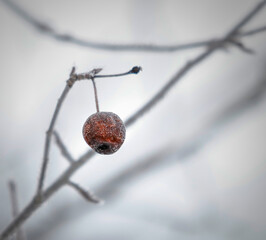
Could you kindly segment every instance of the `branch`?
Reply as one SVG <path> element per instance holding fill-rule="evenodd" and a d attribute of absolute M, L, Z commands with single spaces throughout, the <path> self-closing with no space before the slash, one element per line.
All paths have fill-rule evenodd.
<path fill-rule="evenodd" d="M 133 67 L 130 71 L 123 73 L 119 74 L 105 75 L 96 75 L 95 77 L 91 78 L 93 84 L 94 92 L 96 107 L 96 111 L 99 112 L 100 112 L 99 107 L 98 97 L 96 85 L 94 78 L 103 78 L 118 77 L 127 75 L 132 74 L 138 74 L 142 69 L 141 67 L 137 66 Z"/>
<path fill-rule="evenodd" d="M 164 45 L 148 44 L 116 44 L 104 43 L 96 42 L 88 40 L 83 40 L 71 35 L 59 33 L 50 26 L 43 22 L 38 20 L 24 9 L 17 4 L 12 1 L 8 0 L 3 0 L 4 3 L 16 14 L 26 22 L 32 26 L 38 31 L 49 36 L 57 41 L 65 42 L 84 47 L 103 50 L 112 51 L 127 51 L 150 52 L 172 52 L 209 46 L 218 42 L 223 41 L 223 39 L 215 39 L 202 41 L 198 41 L 184 44 Z M 266 31 L 266 26 L 265 26 L 248 31 L 240 33 L 236 33 L 236 37 L 244 37 Z M 238 29 L 245 25 L 245 21 L 243 24 L 235 27 Z M 249 21 L 249 16 L 247 16 L 246 20 Z M 265 4 L 262 1 L 261 5 Z M 252 13 L 250 15 L 252 18 Z M 257 7 L 260 8 L 260 6 Z"/>
<path fill-rule="evenodd" d="M 62 154 L 69 163 L 73 163 L 75 161 L 71 154 L 69 152 L 67 148 L 64 144 L 60 137 L 60 135 L 55 131 L 53 132 L 56 142 L 56 143 Z"/>
<path fill-rule="evenodd" d="M 239 32 L 238 35 L 240 37 L 252 36 L 253 35 L 258 33 L 265 32 L 266 30 L 266 26 L 262 26 L 262 27 L 255 28 L 255 29 L 243 32 Z"/>
<path fill-rule="evenodd" d="M 12 208 L 12 215 L 14 219 L 19 215 L 19 210 L 17 194 L 16 185 L 14 181 L 12 180 L 11 179 L 8 183 L 8 184 L 10 195 L 11 204 Z M 22 229 L 19 227 L 18 226 L 16 233 L 16 240 L 24 240 L 25 238 Z"/>
<path fill-rule="evenodd" d="M 241 42 L 238 40 L 232 39 L 228 41 L 237 47 L 242 51 L 248 54 L 253 54 L 255 53 L 252 49 L 248 48 Z"/>
<path fill-rule="evenodd" d="M 91 193 L 83 189 L 82 187 L 75 183 L 71 181 L 69 181 L 66 183 L 70 186 L 75 190 L 84 198 L 88 201 L 94 203 L 98 204 L 102 204 L 103 202 L 104 201 L 100 199 Z"/>
<path fill-rule="evenodd" d="M 72 68 L 72 70 L 70 74 L 70 77 L 59 99 L 57 104 L 48 129 L 46 133 L 45 145 L 44 150 L 43 160 L 41 170 L 40 176 L 37 189 L 37 195 L 40 196 L 41 196 L 41 194 L 44 182 L 47 166 L 49 158 L 49 154 L 51 141 L 51 138 L 54 128 L 59 112 L 64 101 L 70 89 L 74 83 L 75 78 L 74 77 L 75 72 L 75 68 Z M 74 82 L 71 84 L 68 83 L 72 80 Z"/>
<path fill-rule="evenodd" d="M 246 16 L 228 33 L 225 36 L 222 41 L 217 42 L 211 45 L 208 49 L 193 60 L 188 63 L 178 71 L 162 89 L 149 101 L 126 121 L 126 127 L 130 126 L 135 123 L 137 119 L 157 104 L 163 97 L 184 75 L 217 50 L 223 47 L 227 43 L 228 39 L 232 39 L 240 30 L 245 24 L 251 20 L 262 8 L 266 4 L 266 0 L 261 2 Z M 72 175 L 92 157 L 95 153 L 90 150 L 82 156 L 76 161 L 64 172 L 59 177 L 59 178 L 44 191 L 41 199 L 37 194 L 33 199 L 13 222 L 4 230 L 0 236 L 0 240 L 4 240 L 12 233 L 16 230 L 16 228 L 26 221 L 26 219 L 42 205 L 42 203 L 49 199 L 54 193 L 67 183 Z M 67 85 L 75 81 L 71 77 Z"/>
<path fill-rule="evenodd" d="M 119 196 L 120 191 L 115 191 L 128 184 L 136 179 L 140 179 L 144 175 L 157 169 L 161 169 L 165 166 L 169 167 L 169 165 L 174 164 L 178 161 L 184 161 L 196 154 L 218 134 L 224 129 L 227 124 L 240 117 L 247 110 L 249 110 L 261 101 L 266 91 L 266 77 L 263 76 L 264 79 L 260 80 L 249 92 L 215 116 L 199 133 L 181 144 L 173 145 L 174 140 L 171 141 L 151 155 L 144 157 L 141 160 L 137 159 L 131 162 L 135 163 L 127 167 L 109 179 L 99 187 L 97 191 L 104 199 L 108 199 L 108 205 L 112 204 Z M 95 208 L 88 209 L 86 205 L 86 212 L 79 201 L 59 208 L 54 212 L 55 217 L 44 227 L 37 229 L 33 229 L 34 232 L 31 233 L 31 238 L 34 239 L 38 236 L 43 236 L 45 239 L 45 234 L 49 234 L 49 232 L 56 228 L 59 224 L 62 225 L 62 220 L 64 220 L 64 214 L 67 214 L 66 209 L 76 214 L 72 218 L 76 216 L 80 217 L 83 213 L 94 210 Z M 170 157 L 174 155 L 174 158 Z"/>
<path fill-rule="evenodd" d="M 238 33 L 242 27 L 248 23 L 265 5 L 266 4 L 266 0 L 263 0 L 259 2 L 252 11 L 251 11 L 237 24 L 231 29 L 227 35 L 228 36 L 226 37 L 231 36 Z"/>
<path fill-rule="evenodd" d="M 134 66 L 130 71 L 121 74 L 107 75 L 96 75 L 103 69 L 94 69 L 91 71 L 87 73 L 76 74 L 75 69 L 73 66 L 69 79 L 66 81 L 66 85 L 58 101 L 54 112 L 48 129 L 46 133 L 45 145 L 44 150 L 43 161 L 42 163 L 40 176 L 36 195 L 40 198 L 42 197 L 42 192 L 45 176 L 48 163 L 49 159 L 49 155 L 51 142 L 52 133 L 54 132 L 54 127 L 59 113 L 63 103 L 69 91 L 76 81 L 81 80 L 86 80 L 90 79 L 91 80 L 95 78 L 104 78 L 107 76 L 123 76 L 131 74 L 135 74 L 139 72 L 140 71 L 136 71 L 136 69 L 142 69 L 139 67 Z M 64 153 L 66 153 L 65 150 Z"/>

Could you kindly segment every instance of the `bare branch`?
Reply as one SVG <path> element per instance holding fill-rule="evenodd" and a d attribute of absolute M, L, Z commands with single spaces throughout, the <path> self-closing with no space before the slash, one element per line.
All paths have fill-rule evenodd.
<path fill-rule="evenodd" d="M 64 144 L 63 141 L 62 141 L 60 136 L 57 131 L 55 131 L 53 132 L 56 142 L 56 143 L 62 154 L 69 163 L 73 163 L 75 161 L 71 154 L 69 152 L 67 148 Z"/>
<path fill-rule="evenodd" d="M 176 141 L 171 141 L 148 156 L 143 157 L 141 160 L 137 159 L 133 161 L 133 164 L 127 167 L 113 176 L 100 186 L 97 191 L 103 198 L 108 199 L 108 205 L 112 204 L 117 200 L 119 200 L 119 195 L 120 191 L 116 191 L 123 187 L 136 179 L 139 179 L 148 172 L 161 169 L 165 166 L 168 167 L 174 164 L 178 161 L 185 161 L 202 149 L 207 144 L 212 141 L 213 137 L 224 129 L 226 125 L 236 119 L 241 117 L 244 112 L 249 110 L 257 104 L 260 103 L 266 91 L 266 77 L 257 83 L 251 91 L 240 98 L 218 114 L 195 136 L 180 144 L 174 145 L 172 143 Z M 51 222 L 44 227 L 32 230 L 31 237 L 33 239 L 40 235 L 45 239 L 45 235 L 54 229 L 60 224 L 62 224 L 62 217 L 56 217 L 66 214 L 66 209 L 67 209 L 76 215 L 72 214 L 72 218 L 79 217 L 85 212 L 78 200 L 77 202 L 58 208 Z M 86 209 L 86 212 L 95 210 L 94 208 Z"/>
<path fill-rule="evenodd" d="M 235 35 L 239 32 L 241 27 L 242 27 L 256 15 L 262 8 L 266 4 L 266 0 L 265 0 L 261 2 L 250 12 L 250 13 L 234 27 L 232 29 L 224 38 L 223 41 L 217 42 L 218 43 L 212 45 L 202 54 L 201 54 L 196 58 L 192 61 L 189 62 L 174 75 L 170 81 L 141 108 L 126 121 L 125 124 L 127 127 L 134 123 L 141 116 L 148 111 L 158 103 L 172 87 L 174 85 L 191 69 L 219 48 L 223 47 L 227 42 L 229 40 L 235 37 Z"/>
<path fill-rule="evenodd" d="M 141 70 L 142 72 L 142 67 L 138 66 L 134 66 L 130 71 L 123 73 L 118 74 L 104 75 L 97 75 L 93 78 L 104 78 L 117 77 L 124 76 L 132 74 L 138 74 Z"/>
<path fill-rule="evenodd" d="M 238 35 L 240 37 L 252 36 L 252 35 L 263 32 L 266 32 L 266 26 L 262 26 L 262 27 L 255 28 L 255 29 L 243 32 L 239 32 Z"/>
<path fill-rule="evenodd" d="M 88 201 L 94 203 L 98 204 L 102 204 L 103 202 L 104 201 L 100 199 L 88 191 L 84 190 L 82 187 L 75 183 L 71 181 L 68 181 L 67 184 L 68 185 L 72 187 L 74 189 L 84 198 Z"/>
<path fill-rule="evenodd" d="M 128 75 L 133 74 L 138 74 L 141 70 L 142 72 L 142 68 L 138 66 L 134 66 L 132 69 L 126 72 L 117 74 L 98 75 L 100 74 L 97 74 L 103 70 L 101 68 L 93 69 L 93 70 L 89 72 L 76 74 L 75 72 L 72 74 L 70 75 L 72 76 L 68 81 L 67 79 L 68 84 L 72 86 L 72 85 L 75 81 L 84 80 L 91 80 L 97 78 L 104 78 L 119 77 Z"/>
<path fill-rule="evenodd" d="M 111 51 L 127 51 L 150 52 L 172 52 L 209 46 L 216 43 L 225 40 L 221 39 L 216 39 L 201 41 L 192 42 L 183 44 L 166 45 L 146 44 L 116 44 L 104 43 L 96 42 L 88 40 L 83 40 L 71 35 L 67 34 L 62 34 L 56 31 L 50 26 L 40 21 L 33 16 L 20 6 L 10 0 L 3 0 L 4 3 L 15 13 L 25 21 L 34 27 L 38 31 L 51 37 L 58 41 L 65 42 L 83 47 Z M 266 26 L 260 28 L 240 33 L 236 33 L 236 37 L 244 37 L 266 31 Z M 252 12 L 242 23 L 235 27 L 235 28 L 239 29 L 245 25 L 246 21 L 249 21 L 253 14 Z M 258 6 L 258 10 L 265 3 L 261 2 Z M 256 9 L 253 10 L 256 11 Z"/>
<path fill-rule="evenodd" d="M 249 22 L 265 5 L 266 4 L 266 0 L 263 0 L 259 2 L 254 9 L 247 14 L 240 22 L 231 29 L 227 35 L 227 37 L 230 36 L 237 34 L 241 29 L 241 28 Z"/>
<path fill-rule="evenodd" d="M 185 161 L 199 151 L 211 141 L 215 135 L 222 131 L 226 125 L 236 118 L 240 118 L 244 112 L 260 103 L 266 92 L 266 79 L 264 76 L 264 79 L 260 80 L 249 92 L 216 115 L 197 135 L 180 144 L 174 145 L 172 141 L 150 155 L 144 157 L 141 160 L 137 159 L 133 161 L 133 164 L 127 167 L 109 179 L 99 187 L 97 191 L 103 198 L 108 199 L 108 205 L 112 204 L 115 200 L 119 200 L 119 191 L 116 191 L 136 179 L 140 179 L 146 173 L 158 169 L 162 169 L 163 166 L 169 167 L 169 165 L 174 164 L 178 161 Z M 58 208 L 52 221 L 44 227 L 38 229 L 34 229 L 31 236 L 33 240 L 36 236 L 48 234 L 52 228 L 56 228 L 59 224 L 62 225 L 62 217 L 58 218 L 55 216 L 62 216 L 67 210 L 75 213 L 73 217 L 77 216 L 80 217 L 85 211 L 78 202 L 75 202 L 63 207 Z M 90 211 L 94 211 L 94 207 L 90 209 L 86 209 L 86 214 Z M 170 157 L 174 154 L 174 158 Z"/>
<path fill-rule="evenodd" d="M 217 50 L 223 47 L 229 39 L 232 39 L 241 29 L 245 24 L 251 20 L 266 3 L 266 0 L 261 2 L 246 16 L 227 34 L 225 36 L 222 41 L 217 42 L 213 44 L 205 51 L 193 60 L 188 63 L 178 71 L 162 89 L 158 91 L 158 93 L 140 109 L 135 113 L 126 121 L 126 125 L 129 126 L 133 124 L 137 119 L 157 104 L 163 97 L 184 75 Z M 71 176 L 92 157 L 95 153 L 93 151 L 89 151 L 83 155 L 76 161 L 64 172 L 59 177 L 59 178 L 44 191 L 41 198 L 37 194 L 33 199 L 19 215 L 16 219 L 10 223 L 0 236 L 0 240 L 4 240 L 18 228 L 30 215 L 35 211 L 58 190 L 67 183 Z M 69 90 L 67 90 L 66 93 L 63 92 L 61 100 L 62 101 Z M 70 87 L 73 81 L 71 80 L 67 85 L 67 87 Z M 48 139 L 48 143 L 50 144 L 50 139 Z M 53 131 L 53 125 L 51 123 Z M 39 185 L 43 186 L 43 183 Z"/>
<path fill-rule="evenodd" d="M 8 183 L 9 190 L 10 194 L 10 197 L 12 209 L 12 215 L 14 219 L 19 215 L 19 211 L 18 200 L 16 186 L 15 182 L 12 180 L 11 179 Z M 25 240 L 25 236 L 21 228 L 22 227 L 18 227 L 16 233 L 16 240 Z"/>
<path fill-rule="evenodd" d="M 63 103 L 69 91 L 76 81 L 86 79 L 86 80 L 96 78 L 98 73 L 103 69 L 94 69 L 91 71 L 87 73 L 77 74 L 75 72 L 75 68 L 73 67 L 70 74 L 70 78 L 66 81 L 66 85 L 59 99 L 58 100 L 53 116 L 48 129 L 46 133 L 43 161 L 42 164 L 40 176 L 38 184 L 37 193 L 36 195 L 40 198 L 42 197 L 42 190 L 44 182 L 49 156 L 51 142 L 51 138 L 57 118 Z M 113 76 L 124 76 L 130 74 L 136 74 L 136 72 L 132 70 L 136 68 L 134 66 L 131 70 L 125 73 L 112 75 Z M 110 75 L 99 75 L 98 78 L 103 78 L 107 76 L 112 76 Z"/>
<path fill-rule="evenodd" d="M 255 52 L 251 49 L 247 48 L 243 43 L 237 40 L 233 39 L 232 39 L 228 41 L 237 47 L 242 51 L 248 54 L 254 54 Z"/>
<path fill-rule="evenodd" d="M 51 121 L 48 129 L 46 133 L 46 138 L 45 143 L 43 160 L 41 170 L 40 176 L 37 189 L 37 195 L 41 196 L 41 194 L 44 182 L 47 166 L 49 158 L 49 154 L 51 141 L 51 138 L 57 118 L 63 102 L 67 95 L 72 85 L 66 84 L 66 85 L 59 99 L 57 104 Z M 71 73 L 74 72 L 74 68 L 73 68 Z"/>

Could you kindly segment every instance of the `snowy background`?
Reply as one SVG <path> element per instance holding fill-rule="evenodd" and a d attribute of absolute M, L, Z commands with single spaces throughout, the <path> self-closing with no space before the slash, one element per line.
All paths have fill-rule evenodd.
<path fill-rule="evenodd" d="M 244 43 L 255 51 L 256 55 L 248 55 L 231 46 L 227 52 L 220 50 L 187 74 L 160 103 L 128 130 L 125 143 L 116 154 L 108 156 L 97 155 L 71 178 L 106 201 L 102 207 L 85 202 L 73 189 L 65 187 L 58 192 L 29 219 L 23 227 L 29 239 L 48 240 L 63 239 L 67 240 L 80 239 L 110 240 L 183 239 L 189 240 L 212 239 L 266 239 L 266 233 L 266 91 L 266 33 L 244 38 Z M 1 231 L 12 220 L 7 181 L 12 178 L 17 182 L 20 208 L 24 207 L 31 199 L 36 189 L 43 151 L 45 134 L 57 100 L 73 65 L 77 67 L 77 72 L 85 72 L 102 66 L 104 74 L 124 72 L 136 65 L 143 67 L 142 73 L 121 78 L 97 79 L 97 85 L 101 111 L 113 111 L 125 120 L 148 100 L 189 60 L 197 56 L 204 49 L 190 50 L 171 53 L 113 52 L 82 47 L 57 41 L 39 32 L 22 20 L 1 1 L 0 6 L 0 62 L 1 76 L 0 99 L 0 187 L 1 191 L 0 206 L 0 227 Z M 12 0 L 37 18 L 52 26 L 60 32 L 95 41 L 113 43 L 143 43 L 172 44 L 209 39 L 222 36 L 248 12 L 259 1 L 249 0 L 114 0 L 77 0 Z M 57 122 L 56 128 L 75 157 L 81 156 L 88 148 L 81 134 L 82 125 L 88 116 L 95 112 L 92 82 L 84 81 L 77 83 L 68 95 Z M 49 184 L 68 166 L 56 146 L 52 145 L 50 161 L 45 186 Z M 265 25 L 266 20 L 266 8 L 244 28 L 249 29 Z"/>

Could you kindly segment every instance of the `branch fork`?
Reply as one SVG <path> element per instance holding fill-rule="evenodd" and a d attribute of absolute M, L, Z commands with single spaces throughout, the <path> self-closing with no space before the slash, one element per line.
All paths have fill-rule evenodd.
<path fill-rule="evenodd" d="M 96 76 L 95 75 L 102 71 L 102 68 L 97 68 L 92 70 L 92 71 L 85 73 L 76 74 L 76 70 L 75 67 L 73 67 L 70 74 L 70 78 L 67 81 L 68 86 L 71 87 L 72 87 L 75 82 L 79 80 L 83 80 L 87 79 L 86 80 L 92 79 Z"/>
<path fill-rule="evenodd" d="M 228 39 L 228 43 L 229 43 L 237 47 L 242 51 L 245 53 L 249 54 L 253 54 L 255 53 L 254 50 L 251 49 L 245 46 L 243 42 L 242 42 L 237 38 L 232 37 L 231 39 Z"/>

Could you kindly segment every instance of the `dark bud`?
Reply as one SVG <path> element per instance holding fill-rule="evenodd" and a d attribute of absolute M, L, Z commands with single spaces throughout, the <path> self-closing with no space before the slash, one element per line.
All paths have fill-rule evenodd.
<path fill-rule="evenodd" d="M 136 74 L 138 74 L 140 70 L 141 72 L 142 70 L 143 69 L 139 66 L 136 66 L 132 68 L 131 73 Z"/>

